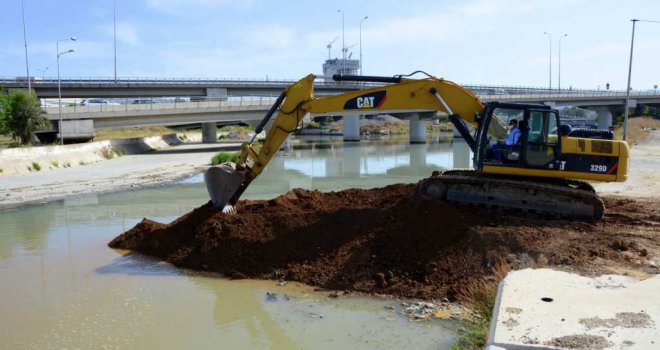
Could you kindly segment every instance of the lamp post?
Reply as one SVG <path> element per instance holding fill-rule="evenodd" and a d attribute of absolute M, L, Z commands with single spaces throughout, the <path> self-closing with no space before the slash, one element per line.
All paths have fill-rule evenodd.
<path fill-rule="evenodd" d="M 562 39 L 568 36 L 568 34 L 564 34 L 560 37 L 559 41 L 558 56 L 558 90 L 561 91 L 561 43 Z"/>
<path fill-rule="evenodd" d="M 45 80 L 45 73 L 49 68 L 50 67 L 46 67 L 43 69 L 38 68 L 36 69 L 42 73 L 42 80 Z"/>
<path fill-rule="evenodd" d="M 360 75 L 363 75 L 362 67 L 363 65 L 362 42 L 362 23 L 369 18 L 366 16 L 360 21 L 359 26 L 359 46 L 360 54 Z"/>
<path fill-rule="evenodd" d="M 548 35 L 549 37 L 549 90 L 552 90 L 552 36 L 550 33 L 546 32 L 544 32 L 544 35 Z"/>
<path fill-rule="evenodd" d="M 117 53 L 116 32 L 116 1 L 113 1 L 113 34 L 114 54 L 114 79 L 115 85 L 117 82 Z"/>
<path fill-rule="evenodd" d="M 343 10 L 337 10 L 338 13 L 341 13 L 342 17 L 342 58 L 341 71 L 341 75 L 344 75 L 345 65 L 346 54 L 345 43 L 345 14 Z"/>
<path fill-rule="evenodd" d="M 25 58 L 26 70 L 28 86 L 28 91 L 31 92 L 31 82 L 29 70 L 28 55 L 28 49 L 26 35 L 25 13 L 24 10 L 24 1 L 22 0 L 21 1 L 22 20 L 23 26 L 24 43 L 25 53 Z"/>
<path fill-rule="evenodd" d="M 626 140 L 627 136 L 627 124 L 629 112 L 629 102 L 631 79 L 631 75 L 633 55 L 635 28 L 636 22 L 638 22 L 638 19 L 632 19 L 632 33 L 630 54 L 629 65 L 627 84 L 626 97 L 625 102 L 624 113 L 623 136 L 623 140 Z"/>
<path fill-rule="evenodd" d="M 60 56 L 65 54 L 74 52 L 73 48 L 67 51 L 61 52 L 59 50 L 59 43 L 66 41 L 75 41 L 78 39 L 75 37 L 69 37 L 71 38 L 56 41 L 57 59 L 57 65 L 58 87 L 58 103 L 59 121 L 59 125 L 58 127 L 60 135 L 60 144 L 63 145 L 63 131 L 62 127 L 63 121 L 62 123 L 61 94 L 61 88 L 60 65 Z"/>

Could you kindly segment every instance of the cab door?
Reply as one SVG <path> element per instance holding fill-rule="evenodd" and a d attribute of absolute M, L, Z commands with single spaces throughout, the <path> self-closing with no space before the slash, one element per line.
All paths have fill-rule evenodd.
<path fill-rule="evenodd" d="M 527 123 L 526 130 L 521 130 L 523 139 L 523 157 L 525 165 L 530 168 L 538 168 L 553 169 L 553 164 L 559 156 L 560 150 L 560 140 L 558 127 L 559 118 L 557 112 L 553 110 L 539 110 L 529 109 L 525 120 Z"/>

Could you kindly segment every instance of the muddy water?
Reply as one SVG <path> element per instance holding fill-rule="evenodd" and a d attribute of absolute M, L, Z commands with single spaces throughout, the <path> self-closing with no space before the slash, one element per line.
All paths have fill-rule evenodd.
<path fill-rule="evenodd" d="M 450 346 L 455 336 L 457 324 L 442 320 L 413 322 L 398 313 L 401 308 L 398 301 L 356 297 L 328 299 L 327 293 L 315 292 L 308 287 L 292 283 L 280 287 L 274 281 L 235 281 L 183 271 L 147 258 L 130 255 L 107 248 L 107 242 L 145 217 L 168 222 L 206 201 L 205 189 L 198 175 L 176 184 L 137 191 L 75 198 L 0 212 L 0 348 L 15 349 L 147 349 L 325 349 L 350 348 L 354 349 L 389 348 L 442 349 Z M 249 189 L 245 198 L 268 198 L 297 187 L 334 190 L 352 187 L 373 187 L 399 182 L 414 182 L 440 167 L 467 166 L 469 154 L 465 145 L 445 143 L 418 145 L 383 141 L 344 145 L 340 142 L 297 140 L 285 151 Z"/>

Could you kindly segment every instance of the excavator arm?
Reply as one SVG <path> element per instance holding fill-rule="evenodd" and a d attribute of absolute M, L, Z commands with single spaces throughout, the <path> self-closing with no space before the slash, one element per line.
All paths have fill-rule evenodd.
<path fill-rule="evenodd" d="M 254 138 L 243 145 L 239 162 L 235 164 L 226 164 L 210 168 L 205 175 L 205 181 L 215 207 L 222 208 L 227 204 L 235 204 L 249 184 L 260 174 L 275 155 L 285 140 L 298 126 L 307 114 L 331 114 L 340 115 L 346 113 L 375 114 L 394 114 L 422 112 L 443 112 L 477 128 L 477 118 L 485 107 L 478 97 L 468 90 L 450 81 L 433 77 L 421 79 L 411 79 L 400 77 L 357 77 L 336 76 L 335 80 L 343 81 L 382 82 L 392 84 L 351 91 L 335 95 L 314 97 L 314 75 L 308 75 L 292 85 L 288 86 L 255 130 L 255 136 L 260 133 L 275 114 L 275 118 L 262 144 L 254 142 Z M 506 135 L 506 127 L 501 123 L 491 123 L 489 132 L 500 139 Z"/>

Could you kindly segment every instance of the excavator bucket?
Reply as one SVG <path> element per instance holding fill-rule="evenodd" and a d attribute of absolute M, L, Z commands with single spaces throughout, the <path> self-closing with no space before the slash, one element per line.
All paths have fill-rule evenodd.
<path fill-rule="evenodd" d="M 204 180 L 211 200 L 214 207 L 220 209 L 224 209 L 244 181 L 245 180 L 245 176 L 243 172 L 236 170 L 236 163 L 224 163 L 219 165 L 211 167 L 205 171 Z"/>

